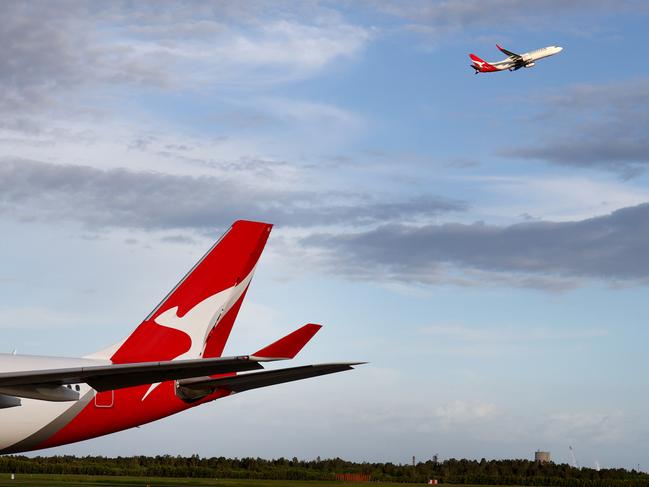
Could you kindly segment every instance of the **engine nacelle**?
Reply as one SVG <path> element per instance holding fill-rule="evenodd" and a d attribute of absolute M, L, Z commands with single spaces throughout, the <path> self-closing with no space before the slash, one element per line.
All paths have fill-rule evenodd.
<path fill-rule="evenodd" d="M 21 406 L 21 401 L 19 398 L 11 396 L 0 394 L 0 409 L 15 407 Z"/>
<path fill-rule="evenodd" d="M 534 66 L 535 64 L 535 62 L 531 62 L 526 64 L 525 63 L 525 68 L 530 68 Z"/>

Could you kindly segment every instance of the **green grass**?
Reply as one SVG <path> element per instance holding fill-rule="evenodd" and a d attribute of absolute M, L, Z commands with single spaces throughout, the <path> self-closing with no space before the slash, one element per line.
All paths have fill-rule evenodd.
<path fill-rule="evenodd" d="M 323 481 L 258 480 L 252 480 L 172 478 L 120 477 L 103 476 L 69 475 L 23 474 L 16 474 L 16 479 L 12 481 L 9 474 L 3 473 L 0 476 L 0 486 L 46 486 L 50 487 L 59 486 L 73 487 L 90 486 L 146 487 L 203 486 L 227 487 L 342 487 L 366 486 L 387 487 L 403 487 L 409 485 L 398 483 L 366 483 Z"/>

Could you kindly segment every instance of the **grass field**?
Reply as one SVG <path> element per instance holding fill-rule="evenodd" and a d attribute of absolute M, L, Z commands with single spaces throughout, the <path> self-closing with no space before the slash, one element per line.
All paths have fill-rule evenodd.
<path fill-rule="evenodd" d="M 2 473 L 0 477 L 0 486 L 46 486 L 50 487 L 59 486 L 73 487 L 82 486 L 88 486 L 151 487 L 170 487 L 203 486 L 226 487 L 280 487 L 284 486 L 295 487 L 340 487 L 369 486 L 382 487 L 403 487 L 410 484 L 394 483 L 365 483 L 322 481 L 286 481 L 264 480 L 233 480 L 174 478 L 119 477 L 103 476 L 69 475 L 17 474 L 15 480 L 10 480 L 10 474 Z M 453 486 L 457 487 L 468 487 L 466 486 Z"/>

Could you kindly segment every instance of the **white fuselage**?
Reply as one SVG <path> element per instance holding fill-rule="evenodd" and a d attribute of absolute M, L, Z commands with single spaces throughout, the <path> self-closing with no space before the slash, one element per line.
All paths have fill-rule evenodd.
<path fill-rule="evenodd" d="M 550 46 L 542 48 L 536 50 L 521 54 L 521 61 L 517 62 L 511 58 L 496 62 L 490 64 L 500 70 L 511 69 L 521 65 L 524 65 L 521 67 L 528 67 L 533 66 L 536 61 L 557 54 L 563 50 L 563 48 L 558 46 Z"/>
<path fill-rule="evenodd" d="M 0 431 L 0 451 L 14 444 L 31 436 L 61 416 L 77 403 L 71 402 L 53 402 L 22 398 L 20 407 L 9 408 L 0 410 L 0 417 L 2 421 L 2 427 Z M 70 367 L 79 367 L 110 364 L 110 360 L 98 360 L 75 358 L 12 355 L 7 354 L 0 354 L 0 372 L 12 372 L 25 370 L 36 371 L 41 370 L 45 371 Z M 78 384 L 80 398 L 91 399 L 94 395 L 94 390 L 85 383 Z M 71 386 L 76 390 L 77 385 Z"/>

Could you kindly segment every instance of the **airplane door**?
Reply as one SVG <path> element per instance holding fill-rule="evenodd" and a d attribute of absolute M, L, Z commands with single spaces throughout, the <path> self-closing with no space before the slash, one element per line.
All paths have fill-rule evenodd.
<path fill-rule="evenodd" d="M 94 399 L 95 407 L 100 408 L 112 408 L 114 405 L 114 390 L 110 390 L 112 391 L 96 392 Z"/>

